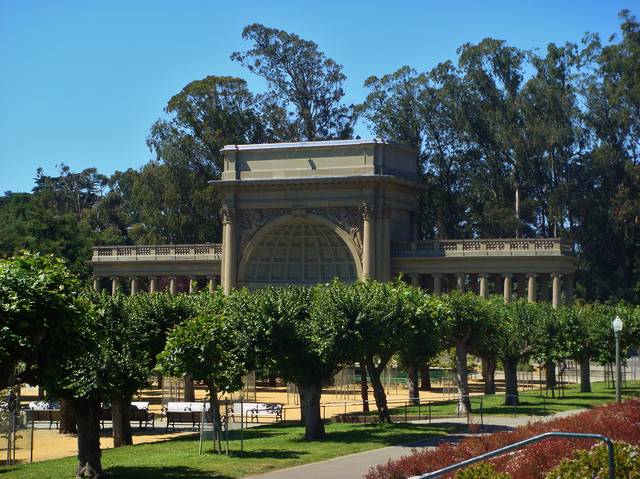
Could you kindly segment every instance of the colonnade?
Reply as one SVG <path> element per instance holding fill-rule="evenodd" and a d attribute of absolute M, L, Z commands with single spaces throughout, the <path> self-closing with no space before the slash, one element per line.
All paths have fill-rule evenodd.
<path fill-rule="evenodd" d="M 549 273 L 502 273 L 498 274 L 480 273 L 449 273 L 433 272 L 423 274 L 415 273 L 411 275 L 412 283 L 417 286 L 425 287 L 435 295 L 439 295 L 446 291 L 456 290 L 461 291 L 471 290 L 486 298 L 492 293 L 502 295 L 506 304 L 514 298 L 526 298 L 530 302 L 551 300 L 552 305 L 557 308 L 563 304 L 572 304 L 574 295 L 574 279 L 573 274 Z M 489 290 L 492 283 L 493 291 Z"/>
<path fill-rule="evenodd" d="M 177 294 L 178 290 L 178 279 L 183 277 L 188 278 L 188 293 L 191 294 L 197 291 L 197 280 L 202 277 L 194 275 L 186 276 L 169 275 L 167 276 L 151 276 L 145 277 L 148 281 L 148 292 L 152 293 L 160 291 L 160 278 L 164 277 L 169 279 L 167 290 L 172 294 Z M 136 276 L 127 277 L 113 276 L 108 278 L 111 282 L 111 294 L 116 294 L 118 290 L 122 289 L 124 281 L 129 281 L 129 290 L 131 295 L 134 295 L 141 291 L 141 281 L 144 277 Z M 208 275 L 206 278 L 208 291 L 213 292 L 219 283 L 217 275 Z M 93 287 L 96 292 L 102 292 L 102 281 L 105 277 L 93 276 Z"/>

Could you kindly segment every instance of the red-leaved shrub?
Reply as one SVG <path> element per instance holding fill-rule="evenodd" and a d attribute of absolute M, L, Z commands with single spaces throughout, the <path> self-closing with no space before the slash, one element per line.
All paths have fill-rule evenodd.
<path fill-rule="evenodd" d="M 573 415 L 544 422 L 533 422 L 510 431 L 466 438 L 455 445 L 442 443 L 435 450 L 425 451 L 414 451 L 412 454 L 373 468 L 365 475 L 365 479 L 402 479 L 436 470 L 441 468 L 545 432 L 572 432 L 601 434 L 615 440 L 640 445 L 640 399 L 632 399 L 619 405 L 615 404 L 603 406 Z M 591 440 L 547 439 L 510 454 L 491 460 L 497 471 L 506 472 L 516 479 L 541 479 L 564 458 L 571 456 L 571 452 L 576 449 L 589 449 L 595 442 Z"/>

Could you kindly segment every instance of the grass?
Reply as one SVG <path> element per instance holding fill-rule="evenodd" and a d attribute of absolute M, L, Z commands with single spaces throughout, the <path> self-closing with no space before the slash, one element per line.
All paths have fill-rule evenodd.
<path fill-rule="evenodd" d="M 604 382 L 592 383 L 592 393 L 581 393 L 579 385 L 569 385 L 562 391 L 556 390 L 556 397 L 546 396 L 538 390 L 520 392 L 519 397 L 520 405 L 516 407 L 504 405 L 504 394 L 482 396 L 482 406 L 483 414 L 503 416 L 512 415 L 526 415 L 539 416 L 558 413 L 564 411 L 585 408 L 589 408 L 615 401 L 615 389 L 605 388 Z M 456 412 L 456 399 L 431 405 L 431 417 L 439 417 L 454 416 Z M 640 396 L 640 383 L 628 381 L 626 387 L 622 389 L 623 398 Z M 429 413 L 426 404 L 419 407 L 413 406 L 407 407 L 407 414 L 413 416 L 419 413 L 422 418 Z M 480 396 L 472 396 L 471 401 L 472 411 L 479 414 L 481 401 Z M 401 416 L 405 414 L 405 406 L 391 409 L 391 414 Z"/>
<path fill-rule="evenodd" d="M 408 424 L 376 425 L 346 424 L 328 424 L 326 441 L 308 442 L 303 440 L 304 428 L 292 425 L 266 426 L 246 430 L 244 434 L 244 452 L 239 452 L 240 444 L 237 430 L 230 432 L 230 456 L 208 452 L 198 456 L 198 440 L 191 437 L 177 439 L 161 443 L 137 445 L 104 451 L 102 461 L 105 470 L 110 478 L 129 479 L 171 479 L 204 478 L 229 479 L 293 466 L 383 447 L 432 439 L 435 444 L 438 437 L 452 431 L 451 427 Z M 76 458 L 66 458 L 10 467 L 0 467 L 0 479 L 62 479 L 75 477 Z M 209 441 L 207 448 L 212 449 Z"/>

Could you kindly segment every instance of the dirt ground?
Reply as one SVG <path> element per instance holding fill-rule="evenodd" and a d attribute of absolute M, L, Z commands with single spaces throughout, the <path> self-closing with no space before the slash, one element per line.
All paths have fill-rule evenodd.
<path fill-rule="evenodd" d="M 54 428 L 48 430 L 48 423 L 37 423 L 33 431 L 29 428 L 21 429 L 16 442 L 16 460 L 20 462 L 39 461 L 77 455 L 77 438 L 73 435 L 62 435 Z M 141 391 L 136 400 L 150 402 L 150 410 L 156 414 L 155 429 L 140 430 L 133 423 L 134 444 L 163 441 L 187 435 L 196 435 L 189 427 L 165 433 L 165 423 L 161 417 L 162 391 L 157 386 Z M 324 388 L 321 402 L 323 418 L 347 412 L 361 411 L 362 407 L 359 385 L 354 385 L 346 395 L 343 391 L 337 391 L 333 388 Z M 286 387 L 257 387 L 255 402 L 278 403 L 285 405 L 284 420 L 295 420 L 301 418 L 297 394 L 287 393 Z M 387 396 L 390 407 L 402 406 L 405 402 L 408 394 L 407 388 L 392 386 L 387 388 Z M 421 400 L 442 400 L 454 397 L 455 389 L 451 388 L 443 389 L 434 383 L 434 390 L 430 392 L 421 391 Z M 106 449 L 113 447 L 110 424 L 107 422 L 101 434 L 101 448 Z M 25 408 L 29 401 L 36 400 L 38 391 L 34 388 L 23 387 L 21 394 L 21 403 Z M 196 386 L 196 400 L 203 400 L 206 394 L 205 388 Z M 6 459 L 6 441 L 0 441 L 0 460 Z M 474 393 L 481 393 L 482 384 L 473 380 L 471 386 Z M 375 405 L 372 390 L 369 390 L 370 409 L 375 410 Z M 252 398 L 245 402 L 254 402 Z M 33 441 L 33 448 L 29 447 Z M 271 421 L 267 417 L 266 422 Z"/>

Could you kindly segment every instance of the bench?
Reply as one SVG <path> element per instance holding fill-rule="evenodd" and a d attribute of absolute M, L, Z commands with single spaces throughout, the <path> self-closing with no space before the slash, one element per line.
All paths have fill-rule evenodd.
<path fill-rule="evenodd" d="M 232 407 L 232 416 L 235 423 L 235 413 L 240 413 L 242 407 L 245 416 L 245 420 L 249 420 L 251 422 L 259 422 L 259 417 L 268 417 L 275 418 L 276 421 L 283 421 L 283 404 L 273 403 L 255 403 L 249 402 L 241 403 L 235 402 Z"/>
<path fill-rule="evenodd" d="M 170 425 L 175 432 L 175 423 L 184 424 L 192 424 L 192 430 L 199 428 L 202 418 L 202 414 L 205 410 L 205 404 L 200 402 L 168 402 L 165 410 L 164 410 L 167 420 L 166 431 L 168 432 Z M 206 412 L 210 410 L 208 403 L 206 406 Z"/>
<path fill-rule="evenodd" d="M 151 428 L 155 430 L 155 414 L 149 411 L 149 402 L 135 401 L 131 402 L 130 417 L 130 421 L 137 421 L 139 424 L 139 429 L 143 428 L 142 424 L 144 423 L 144 428 L 146 429 L 151 421 Z"/>
<path fill-rule="evenodd" d="M 51 429 L 55 421 L 56 427 L 57 429 L 59 427 L 60 415 L 59 403 L 53 402 L 39 401 L 35 402 L 29 402 L 29 416 L 33 422 L 39 421 L 45 422 L 49 422 L 49 429 Z"/>

